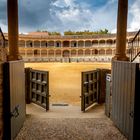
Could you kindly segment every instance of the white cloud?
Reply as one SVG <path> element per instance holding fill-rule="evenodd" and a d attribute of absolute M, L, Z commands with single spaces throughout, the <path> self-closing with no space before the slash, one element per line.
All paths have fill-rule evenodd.
<path fill-rule="evenodd" d="M 63 8 L 67 7 L 71 7 L 75 6 L 75 0 L 56 0 L 52 5 L 56 6 L 57 7 Z"/>
<path fill-rule="evenodd" d="M 110 30 L 110 31 L 115 28 L 116 28 L 116 18 L 117 8 L 116 4 L 117 0 L 107 0 L 106 4 L 102 5 L 100 6 L 102 7 L 95 7 L 89 2 L 82 0 L 83 1 L 77 0 L 40 0 L 36 0 L 32 1 L 28 0 L 23 0 L 25 1 L 19 1 L 19 31 L 22 32 L 34 31 L 39 29 L 42 30 L 56 31 L 63 32 L 67 30 L 72 30 L 76 31 L 81 30 L 93 30 L 93 31 L 106 28 Z M 6 29 L 6 27 L 3 23 L 3 28 Z"/>
<path fill-rule="evenodd" d="M 73 0 L 58 0 L 52 5 L 57 6 L 51 10 L 55 13 L 55 17 L 57 17 L 60 22 L 60 23 L 63 27 L 63 29 L 61 28 L 63 31 L 71 29 L 72 30 L 81 30 L 85 29 L 83 30 L 89 29 L 91 25 L 90 26 L 90 22 L 93 18 L 92 12 L 87 7 L 87 3 L 85 6 L 85 3 L 77 3 L 75 2 L 77 1 Z M 60 7 L 60 2 L 61 1 L 61 2 L 62 3 Z M 64 8 L 61 8 L 62 7 Z"/>
<path fill-rule="evenodd" d="M 116 12 L 118 12 L 114 10 L 116 10 L 116 0 L 112 0 L 107 2 L 105 5 L 98 9 L 94 9 L 94 7 L 91 8 L 91 7 L 88 3 L 84 2 L 79 3 L 78 4 L 76 0 L 58 0 L 52 5 L 56 7 L 51 10 L 54 11 L 55 15 L 61 23 L 63 27 L 63 29 L 61 28 L 63 30 L 70 30 L 68 29 L 75 30 L 96 30 L 100 29 L 107 28 L 110 30 L 116 25 Z"/>
<path fill-rule="evenodd" d="M 130 14 L 132 15 L 132 19 L 129 24 L 128 26 L 128 30 L 131 31 L 136 31 L 140 29 L 140 0 L 136 0 L 133 4 L 130 9 Z"/>
<path fill-rule="evenodd" d="M 6 24 L 4 24 L 0 23 L 0 28 L 1 28 L 3 32 L 8 32 L 8 29 Z"/>

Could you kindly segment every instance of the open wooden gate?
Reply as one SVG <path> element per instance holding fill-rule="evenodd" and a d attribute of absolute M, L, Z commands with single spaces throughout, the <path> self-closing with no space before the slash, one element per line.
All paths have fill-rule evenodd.
<path fill-rule="evenodd" d="M 22 127 L 25 120 L 26 109 L 25 104 L 25 81 L 24 66 L 24 62 L 22 61 L 12 61 L 4 63 L 3 68 L 4 81 L 3 82 L 3 90 L 4 88 L 3 95 L 3 112 L 4 126 L 4 130 L 3 139 L 6 140 L 13 140 L 17 135 Z"/>
<path fill-rule="evenodd" d="M 81 88 L 82 86 L 81 93 L 81 111 L 85 111 L 89 108 L 95 103 L 99 103 L 100 104 L 105 102 L 106 90 L 106 74 L 111 73 L 111 70 L 107 69 L 95 69 L 97 70 L 82 72 L 82 79 Z"/>
<path fill-rule="evenodd" d="M 30 103 L 31 102 L 32 102 L 46 109 L 46 111 L 49 110 L 49 73 L 48 71 L 44 71 L 36 70 L 30 68 L 26 68 L 25 70 L 26 76 L 26 102 Z"/>
<path fill-rule="evenodd" d="M 84 111 L 91 106 L 96 102 L 98 101 L 99 87 L 99 70 L 94 70 L 92 71 L 82 72 L 82 85 L 81 100 L 81 111 Z"/>

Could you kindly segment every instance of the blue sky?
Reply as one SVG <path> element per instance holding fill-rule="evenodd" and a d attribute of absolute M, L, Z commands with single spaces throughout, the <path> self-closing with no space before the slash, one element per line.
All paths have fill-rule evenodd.
<path fill-rule="evenodd" d="M 117 12 L 117 6 L 118 0 L 20 0 L 18 1 L 19 5 L 19 31 L 23 33 L 33 31 L 39 30 L 43 30 L 54 31 L 63 32 L 67 30 L 78 31 L 88 30 L 95 31 L 106 28 L 111 32 L 115 32 L 116 28 Z M 137 31 L 140 27 L 140 0 L 129 0 L 128 24 L 128 30 L 131 31 L 135 30 Z M 7 32 L 7 26 L 6 5 L 6 1 L 8 0 L 0 0 L 0 26 L 4 32 Z"/>

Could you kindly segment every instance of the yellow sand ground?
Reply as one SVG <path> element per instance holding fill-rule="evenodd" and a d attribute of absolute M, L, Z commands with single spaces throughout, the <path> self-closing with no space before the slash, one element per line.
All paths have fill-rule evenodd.
<path fill-rule="evenodd" d="M 25 63 L 25 67 L 30 67 L 34 69 L 40 70 L 44 70 L 49 71 L 50 91 L 50 96 L 51 94 L 50 101 L 52 103 L 67 103 L 75 105 L 79 105 L 80 104 L 81 86 L 81 72 L 86 71 L 93 70 L 97 68 L 111 68 L 111 63 L 89 63 L 85 62 L 87 63 Z"/>

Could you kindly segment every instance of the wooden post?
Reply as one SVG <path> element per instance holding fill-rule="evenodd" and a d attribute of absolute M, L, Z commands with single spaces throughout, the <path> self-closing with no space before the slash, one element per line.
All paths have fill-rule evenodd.
<path fill-rule="evenodd" d="M 119 0 L 118 3 L 118 11 L 117 26 L 117 36 L 116 49 L 116 53 L 114 57 L 113 56 L 113 60 L 128 61 L 129 59 L 126 55 L 126 44 L 127 28 L 127 21 L 128 5 L 128 0 Z"/>
<path fill-rule="evenodd" d="M 17 60 L 21 59 L 21 56 L 19 56 L 18 43 L 18 1 L 16 0 L 7 0 L 7 5 L 8 21 L 8 33 L 9 47 L 9 51 L 8 60 L 10 61 Z"/>

